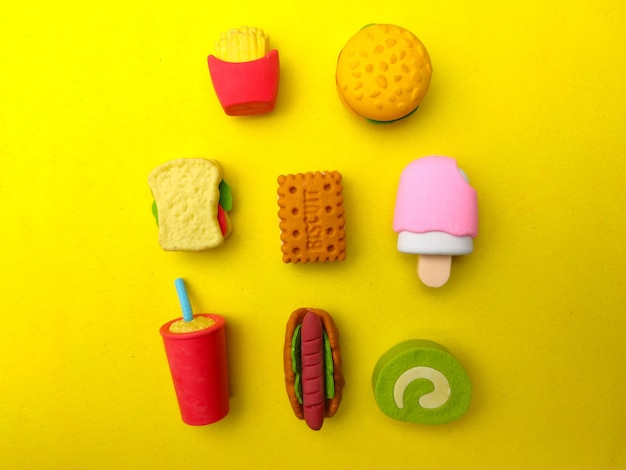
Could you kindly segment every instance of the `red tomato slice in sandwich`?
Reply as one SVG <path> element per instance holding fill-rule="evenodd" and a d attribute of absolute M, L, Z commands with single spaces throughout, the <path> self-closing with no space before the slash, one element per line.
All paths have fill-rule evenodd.
<path fill-rule="evenodd" d="M 217 216 L 218 222 L 219 223 L 222 234 L 225 238 L 228 232 L 228 222 L 227 218 L 226 213 L 220 204 L 219 206 L 218 204 L 218 212 Z"/>

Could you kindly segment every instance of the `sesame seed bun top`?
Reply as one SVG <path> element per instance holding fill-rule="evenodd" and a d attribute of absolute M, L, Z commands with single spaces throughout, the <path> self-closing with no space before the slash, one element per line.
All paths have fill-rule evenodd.
<path fill-rule="evenodd" d="M 431 80 L 432 68 L 429 56 L 424 46 L 416 36 L 407 30 L 398 26 L 385 24 L 377 24 L 364 27 L 347 42 L 338 58 L 336 76 L 338 93 L 345 105 L 358 115 L 373 121 L 390 122 L 406 117 L 417 109 L 428 89 Z"/>

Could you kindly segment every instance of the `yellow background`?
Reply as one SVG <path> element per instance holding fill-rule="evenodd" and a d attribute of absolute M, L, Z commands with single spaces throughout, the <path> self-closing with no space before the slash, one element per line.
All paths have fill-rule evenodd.
<path fill-rule="evenodd" d="M 623 168 L 626 143 L 626 11 L 622 0 L 492 2 L 488 1 L 376 2 L 240 2 L 20 2 L 3 8 L 0 33 L 0 163 L 2 327 L 0 331 L 0 467 L 21 469 L 148 468 L 618 468 L 626 466 L 625 330 L 626 322 L 626 176 Z M 415 277 L 415 257 L 397 253 L 391 222 L 399 173 L 410 160 L 432 153 L 455 156 L 479 194 L 480 228 L 473 255 L 455 258 L 450 282 L 440 289 L 428 290 Z M 361 26 L 372 22 L 400 24 L 418 35 L 430 52 L 434 70 L 432 85 L 418 113 L 394 126 L 372 126 L 348 114 L 335 95 L 334 66 L 341 47 Z M 389 347 L 409 338 L 427 338 L 445 345 L 469 371 L 474 392 L 470 411 L 458 421 L 437 428 L 391 421 L 376 408 L 370 381 L 375 362 Z M 184 276 L 196 312 L 215 312 L 226 316 L 232 393 L 230 416 L 215 425 L 196 428 L 184 425 L 180 418 L 158 328 L 180 312 L 172 281 Z M 146 175 L 161 162 L 185 156 L 218 158 L 235 197 L 232 236 L 222 248 L 203 253 L 165 253 L 158 245 Z M 293 417 L 284 389 L 281 353 L 285 322 L 293 309 L 306 306 L 329 310 L 341 331 L 346 386 L 340 411 L 317 434 Z M 348 257 L 344 263 L 287 265 L 281 262 L 276 196 L 278 174 L 335 169 L 344 175 Z M 205 60 L 222 30 L 247 24 L 266 29 L 282 60 L 279 96 L 275 113 L 253 119 L 224 116 L 213 91 Z"/>

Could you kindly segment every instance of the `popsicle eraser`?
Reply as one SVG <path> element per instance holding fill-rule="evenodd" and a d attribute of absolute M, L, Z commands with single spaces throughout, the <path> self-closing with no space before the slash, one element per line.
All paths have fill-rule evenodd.
<path fill-rule="evenodd" d="M 469 408 L 471 396 L 471 382 L 463 367 L 442 345 L 426 340 L 409 340 L 398 344 L 383 354 L 375 366 L 372 381 L 375 399 L 380 410 L 389 417 L 397 420 L 420 424 L 445 424 L 460 418 Z"/>
<path fill-rule="evenodd" d="M 478 233 L 477 193 L 470 185 L 466 174 L 457 167 L 457 162 L 453 158 L 442 156 L 429 156 L 415 160 L 405 167 L 401 175 L 397 193 L 393 224 L 393 228 L 398 234 L 397 247 L 400 252 L 419 255 L 418 262 L 418 276 L 428 287 L 440 287 L 449 280 L 452 256 L 473 253 L 473 239 Z"/>
<path fill-rule="evenodd" d="M 269 47 L 269 36 L 258 28 L 245 26 L 238 29 L 232 29 L 222 34 L 219 40 L 215 45 L 215 55 L 208 55 L 208 65 L 214 88 L 219 101 L 226 115 L 235 116 L 255 115 L 271 112 L 274 108 L 278 90 L 280 65 L 278 51 Z"/>

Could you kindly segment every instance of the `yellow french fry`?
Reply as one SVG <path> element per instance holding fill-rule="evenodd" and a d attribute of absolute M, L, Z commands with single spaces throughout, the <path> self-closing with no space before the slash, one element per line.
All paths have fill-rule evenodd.
<path fill-rule="evenodd" d="M 232 62 L 244 62 L 258 59 L 266 55 L 269 50 L 269 37 L 259 28 L 244 26 L 238 29 L 232 29 L 225 32 L 220 35 L 220 39 L 215 44 L 215 56 L 222 60 Z"/>

